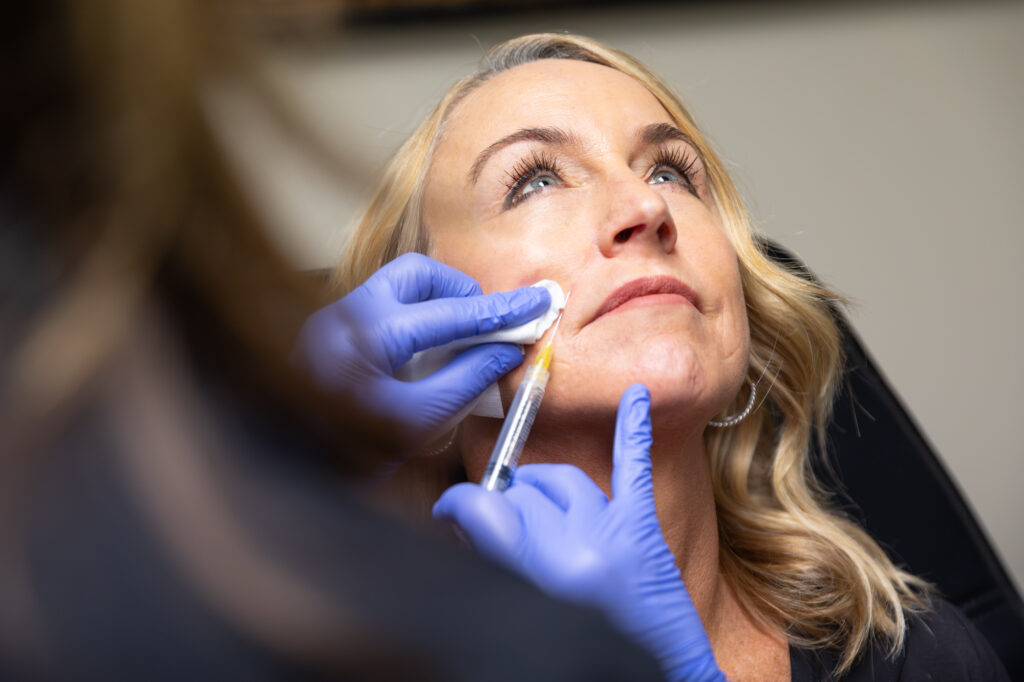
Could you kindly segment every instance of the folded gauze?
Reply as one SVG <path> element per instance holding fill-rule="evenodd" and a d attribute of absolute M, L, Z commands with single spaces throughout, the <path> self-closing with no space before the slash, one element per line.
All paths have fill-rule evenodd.
<path fill-rule="evenodd" d="M 480 344 L 500 342 L 524 345 L 535 343 L 554 322 L 565 305 L 565 295 L 557 283 L 550 280 L 543 280 L 531 285 L 547 289 L 551 297 L 551 305 L 542 315 L 524 324 L 498 331 L 455 340 L 449 343 L 418 352 L 396 372 L 396 377 L 405 381 L 415 381 L 429 376 L 449 363 L 456 355 L 469 348 Z M 479 397 L 451 421 L 449 427 L 453 426 L 470 414 L 501 419 L 505 416 L 497 383 L 493 383 Z"/>

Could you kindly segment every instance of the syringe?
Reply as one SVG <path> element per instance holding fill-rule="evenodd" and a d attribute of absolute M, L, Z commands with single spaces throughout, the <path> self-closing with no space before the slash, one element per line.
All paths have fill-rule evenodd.
<path fill-rule="evenodd" d="M 527 370 L 524 378 L 517 390 L 491 455 L 481 484 L 484 489 L 502 491 L 506 489 L 509 485 L 543 397 L 550 374 L 549 367 L 552 355 L 552 344 L 561 318 L 560 314 L 550 339 L 535 361 Z"/>

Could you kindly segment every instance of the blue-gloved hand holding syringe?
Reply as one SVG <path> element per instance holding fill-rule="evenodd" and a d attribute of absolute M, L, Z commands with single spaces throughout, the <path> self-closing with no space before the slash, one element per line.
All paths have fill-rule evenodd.
<path fill-rule="evenodd" d="M 659 660 L 668 680 L 675 682 L 718 682 L 726 680 L 715 660 L 710 643 L 661 530 L 656 511 L 650 459 L 651 432 L 649 391 L 639 383 L 626 390 L 619 405 L 614 444 L 611 500 L 580 468 L 566 464 L 528 464 L 517 469 L 511 486 L 503 494 L 468 482 L 448 489 L 434 507 L 434 518 L 456 524 L 478 551 L 526 576 L 551 595 L 601 609 L 617 626 L 647 648 Z"/>

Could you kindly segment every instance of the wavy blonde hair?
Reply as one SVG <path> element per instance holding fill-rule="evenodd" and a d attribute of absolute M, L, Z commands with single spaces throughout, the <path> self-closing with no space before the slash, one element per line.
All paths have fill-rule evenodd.
<path fill-rule="evenodd" d="M 351 290 L 387 262 L 408 251 L 431 253 L 431 243 L 421 215 L 424 179 L 446 121 L 456 105 L 474 89 L 501 72 L 541 59 L 572 59 L 607 66 L 635 78 L 657 98 L 703 159 L 712 201 L 737 253 L 752 336 L 748 377 L 771 384 L 760 408 L 733 429 L 707 429 L 705 437 L 717 507 L 721 567 L 747 608 L 763 624 L 783 628 L 792 644 L 813 648 L 834 648 L 841 653 L 837 673 L 845 673 L 868 646 L 879 642 L 893 655 L 902 648 L 906 625 L 905 612 L 927 609 L 927 583 L 897 568 L 871 537 L 855 523 L 828 507 L 828 496 L 812 474 L 810 463 L 811 438 L 817 436 L 821 445 L 843 363 L 841 340 L 832 309 L 841 299 L 827 289 L 767 258 L 737 192 L 724 167 L 676 96 L 656 77 L 632 57 L 584 37 L 562 34 L 534 34 L 499 43 L 486 54 L 480 70 L 456 83 L 398 151 L 368 209 L 354 229 L 333 280 L 339 292 Z M 741 409 L 740 397 L 725 414 Z"/>

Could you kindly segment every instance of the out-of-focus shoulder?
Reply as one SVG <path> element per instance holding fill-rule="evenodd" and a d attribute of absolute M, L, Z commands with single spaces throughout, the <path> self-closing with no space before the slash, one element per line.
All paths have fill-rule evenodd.
<path fill-rule="evenodd" d="M 939 597 L 933 597 L 929 611 L 910 615 L 903 649 L 894 656 L 889 656 L 883 646 L 877 644 L 864 653 L 847 673 L 838 679 L 832 673 L 839 660 L 839 651 L 790 648 L 791 678 L 794 682 L 914 682 L 921 680 L 940 682 L 1009 682 L 1009 677 L 1002 663 L 986 639 L 959 609 Z"/>
<path fill-rule="evenodd" d="M 899 680 L 967 680 L 1009 682 L 1009 676 L 990 644 L 959 609 L 941 598 L 933 598 L 931 610 L 919 615 L 912 616 L 906 639 L 904 663 Z"/>

